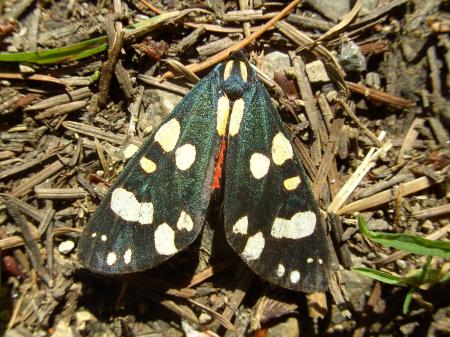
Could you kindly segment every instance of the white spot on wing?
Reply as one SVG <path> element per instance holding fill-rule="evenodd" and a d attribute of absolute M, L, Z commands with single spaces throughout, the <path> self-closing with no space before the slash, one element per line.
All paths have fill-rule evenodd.
<path fill-rule="evenodd" d="M 162 255 L 173 255 L 178 251 L 175 245 L 175 234 L 173 230 L 167 223 L 162 223 L 164 224 L 159 225 L 154 234 L 155 248 L 158 253 Z"/>
<path fill-rule="evenodd" d="M 114 264 L 116 262 L 117 258 L 116 254 L 112 252 L 110 252 L 109 254 L 108 252 L 107 259 L 107 264 L 110 266 Z"/>
<path fill-rule="evenodd" d="M 226 128 L 228 120 L 230 109 L 230 103 L 228 98 L 225 94 L 218 99 L 217 114 L 216 112 L 217 116 L 216 115 L 217 120 L 216 122 L 217 124 L 216 129 L 219 136 L 223 136 L 225 133 Z"/>
<path fill-rule="evenodd" d="M 163 150 L 166 152 L 172 151 L 175 147 L 180 135 L 180 125 L 178 121 L 174 118 L 173 118 L 160 127 L 156 133 L 154 139 L 154 141 L 158 142 Z"/>
<path fill-rule="evenodd" d="M 101 237 L 101 241 L 106 242 L 107 240 L 107 236 L 106 235 L 102 235 Z"/>
<path fill-rule="evenodd" d="M 280 264 L 278 264 L 277 272 L 276 273 L 278 277 L 282 277 L 283 276 L 285 272 L 285 268 L 284 265 Z"/>
<path fill-rule="evenodd" d="M 259 232 L 254 235 L 248 238 L 246 245 L 242 253 L 242 257 L 246 260 L 255 260 L 259 258 L 264 248 L 265 244 L 265 240 L 262 233 L 263 232 Z"/>
<path fill-rule="evenodd" d="M 153 221 L 153 204 L 150 202 L 146 202 L 140 203 L 135 197 L 133 193 L 126 190 L 122 188 L 116 188 L 113 192 L 111 196 L 111 202 L 110 206 L 114 213 L 121 218 L 126 221 L 137 222 L 143 225 L 151 224 Z"/>
<path fill-rule="evenodd" d="M 294 158 L 293 157 L 293 150 L 291 145 L 288 139 L 280 132 L 274 136 L 272 143 L 272 158 L 275 164 L 279 166 L 283 164 L 286 160 Z"/>
<path fill-rule="evenodd" d="M 249 217 L 246 216 L 242 217 L 234 224 L 232 229 L 234 234 L 241 234 L 246 235 L 248 230 L 248 218 Z"/>
<path fill-rule="evenodd" d="M 309 264 L 313 262 L 314 261 L 313 258 L 309 257 L 307 260 L 308 265 Z"/>
<path fill-rule="evenodd" d="M 284 180 L 283 184 L 285 188 L 285 189 L 289 191 L 294 190 L 300 185 L 301 181 L 300 177 L 296 176 L 295 177 L 289 178 Z"/>
<path fill-rule="evenodd" d="M 143 170 L 147 173 L 153 173 L 156 169 L 156 165 L 153 161 L 149 159 L 144 156 L 140 160 L 140 165 Z"/>
<path fill-rule="evenodd" d="M 194 163 L 196 156 L 196 150 L 194 145 L 190 144 L 184 144 L 184 145 L 178 148 L 175 153 L 175 157 L 176 165 L 180 170 L 184 171 L 190 168 L 193 163 Z"/>
<path fill-rule="evenodd" d="M 129 264 L 131 260 L 132 252 L 131 248 L 127 249 L 123 257 L 124 258 L 124 262 L 125 264 Z"/>
<path fill-rule="evenodd" d="M 300 279 L 300 275 L 299 271 L 295 270 L 290 273 L 290 281 L 293 283 L 298 283 L 298 282 Z"/>
<path fill-rule="evenodd" d="M 230 136 L 234 136 L 238 134 L 239 132 L 240 126 L 244 112 L 245 104 L 244 100 L 242 98 L 238 98 L 234 103 L 231 114 L 230 121 L 229 130 L 229 134 Z"/>
<path fill-rule="evenodd" d="M 280 218 L 275 218 L 271 231 L 271 235 L 275 238 L 281 239 L 282 238 L 297 239 L 309 236 L 314 232 L 316 224 L 316 214 L 310 211 L 304 212 L 298 212 L 292 216 L 291 220 Z"/>
<path fill-rule="evenodd" d="M 323 264 L 323 260 L 319 258 L 318 261 L 319 264 Z"/>
<path fill-rule="evenodd" d="M 264 155 L 259 153 L 253 153 L 250 159 L 250 170 L 252 174 L 255 179 L 260 179 L 264 177 L 268 172 L 270 164 L 270 160 Z"/>
<path fill-rule="evenodd" d="M 179 218 L 177 222 L 177 229 L 181 230 L 184 229 L 188 231 L 191 231 L 193 228 L 193 222 L 191 218 L 186 212 L 182 211 Z"/>
<path fill-rule="evenodd" d="M 95 232 L 91 234 L 91 237 L 94 238 L 97 236 L 97 233 Z"/>

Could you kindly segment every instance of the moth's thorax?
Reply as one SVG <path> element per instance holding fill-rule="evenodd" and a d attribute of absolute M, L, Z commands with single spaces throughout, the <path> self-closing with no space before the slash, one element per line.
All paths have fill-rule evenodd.
<path fill-rule="evenodd" d="M 222 88 L 224 92 L 231 101 L 234 101 L 242 97 L 244 93 L 247 89 L 249 85 L 248 81 L 249 75 L 252 76 L 252 69 L 249 69 L 247 64 L 241 61 L 232 61 L 232 60 L 225 63 L 222 68 Z"/>

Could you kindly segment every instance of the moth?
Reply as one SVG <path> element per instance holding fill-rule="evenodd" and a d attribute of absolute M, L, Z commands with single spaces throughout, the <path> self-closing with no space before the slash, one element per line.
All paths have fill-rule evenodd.
<path fill-rule="evenodd" d="M 227 61 L 218 65 L 186 95 L 136 153 L 119 176 L 91 218 L 79 241 L 79 255 L 82 265 L 90 271 L 103 274 L 123 274 L 147 270 L 160 264 L 187 247 L 196 239 L 202 229 L 213 192 L 220 189 L 223 198 L 223 222 L 227 241 L 234 250 L 256 274 L 275 285 L 296 291 L 312 292 L 326 290 L 328 283 L 329 254 L 325 232 L 321 223 L 318 206 L 312 194 L 304 168 L 294 153 L 289 134 L 264 87 L 243 53 L 236 53 Z"/>

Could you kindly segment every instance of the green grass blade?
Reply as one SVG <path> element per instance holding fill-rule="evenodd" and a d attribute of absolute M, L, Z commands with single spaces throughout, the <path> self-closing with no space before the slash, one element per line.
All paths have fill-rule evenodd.
<path fill-rule="evenodd" d="M 450 258 L 450 242 L 435 240 L 430 240 L 413 235 L 389 233 L 377 232 L 370 231 L 367 226 L 365 219 L 359 215 L 358 220 L 359 227 L 361 232 L 372 240 L 385 246 L 396 248 L 408 252 L 428 256 L 437 256 L 445 258 Z"/>
<path fill-rule="evenodd" d="M 387 272 L 381 271 L 374 269 L 363 267 L 354 267 L 356 268 L 352 268 L 352 270 L 357 272 L 362 275 L 366 276 L 379 281 L 385 283 L 393 285 L 403 286 L 405 285 L 403 279 L 400 277 Z"/>
<path fill-rule="evenodd" d="M 403 305 L 403 310 L 402 310 L 404 315 L 408 314 L 409 310 L 409 309 L 414 292 L 415 294 L 416 289 L 415 287 L 411 287 L 408 291 L 408 292 L 405 298 Z"/>
<path fill-rule="evenodd" d="M 31 52 L 5 53 L 0 53 L 0 62 L 25 62 L 41 64 L 48 64 L 72 61 L 82 59 L 105 51 L 108 47 L 106 36 L 101 36 L 63 47 L 39 51 Z M 156 16 L 147 20 L 142 21 L 124 28 L 125 34 L 125 38 L 136 37 L 141 36 L 158 27 L 164 22 L 184 16 L 188 11 L 173 11 Z"/>

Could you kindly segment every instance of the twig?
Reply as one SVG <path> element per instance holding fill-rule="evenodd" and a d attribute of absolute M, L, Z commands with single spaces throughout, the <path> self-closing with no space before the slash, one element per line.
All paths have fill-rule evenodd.
<path fill-rule="evenodd" d="M 346 84 L 351 91 L 365 96 L 374 101 L 381 103 L 387 104 L 401 109 L 406 108 L 414 107 L 414 103 L 410 101 L 379 90 L 369 88 L 361 84 L 353 83 L 354 82 L 345 81 Z"/>
<path fill-rule="evenodd" d="M 47 271 L 43 266 L 41 258 L 40 250 L 35 241 L 25 218 L 20 212 L 15 203 L 10 200 L 6 201 L 6 206 L 10 215 L 18 226 L 20 227 L 31 263 L 37 272 L 49 287 L 51 287 L 51 280 L 49 275 Z"/>
<path fill-rule="evenodd" d="M 366 198 L 356 201 L 345 206 L 338 210 L 337 213 L 339 215 L 361 211 L 379 206 L 386 203 L 393 201 L 398 196 L 394 189 L 389 189 L 389 190 L 378 193 Z M 403 191 L 402 195 L 405 196 L 409 195 L 428 188 L 433 185 L 439 182 L 432 180 L 427 177 L 421 177 L 414 180 L 403 184 Z"/>
<path fill-rule="evenodd" d="M 388 140 L 380 149 L 371 148 L 362 162 L 355 171 L 349 179 L 337 194 L 330 204 L 328 208 L 328 212 L 334 212 L 332 213 L 342 214 L 342 211 L 340 209 L 345 202 L 356 187 L 368 172 L 375 166 L 375 162 L 380 156 L 385 154 L 393 146 Z M 382 133 L 379 138 L 383 139 L 385 133 Z"/>
<path fill-rule="evenodd" d="M 249 36 L 240 41 L 233 46 L 214 56 L 202 62 L 186 66 L 189 70 L 195 73 L 208 68 L 215 64 L 224 60 L 228 57 L 231 52 L 240 50 L 263 34 L 265 32 L 277 22 L 285 16 L 299 4 L 300 0 L 294 0 L 279 13 L 270 20 L 265 24 L 257 31 L 256 31 Z M 172 78 L 175 74 L 170 71 L 165 73 L 162 77 L 162 80 Z"/>
<path fill-rule="evenodd" d="M 371 139 L 373 143 L 379 147 L 383 145 L 381 141 L 370 131 L 366 125 L 364 125 L 352 110 L 345 101 L 341 99 L 337 99 L 337 101 L 344 109 L 344 110 L 349 117 L 357 124 L 359 128 L 361 128 L 364 133 Z"/>

